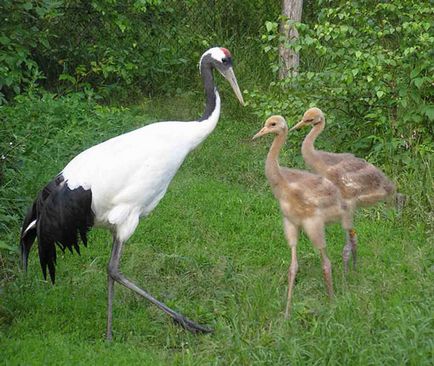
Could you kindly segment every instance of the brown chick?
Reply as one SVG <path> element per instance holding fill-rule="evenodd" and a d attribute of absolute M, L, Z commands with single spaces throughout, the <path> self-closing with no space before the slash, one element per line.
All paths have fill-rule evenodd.
<path fill-rule="evenodd" d="M 291 131 L 304 126 L 312 126 L 311 130 L 304 140 L 301 149 L 304 160 L 308 167 L 318 174 L 328 179 L 336 185 L 340 192 L 343 200 L 347 206 L 350 214 L 350 227 L 347 231 L 347 240 L 343 250 L 343 257 L 345 272 L 348 273 L 348 264 L 350 256 L 352 254 L 353 267 L 356 268 L 357 248 L 357 238 L 356 233 L 353 227 L 353 217 L 356 208 L 360 206 L 367 206 L 372 205 L 380 201 L 388 199 L 394 195 L 395 191 L 395 184 L 389 180 L 382 171 L 365 160 L 359 158 L 349 153 L 333 153 L 324 151 L 316 150 L 314 146 L 315 141 L 319 134 L 324 130 L 325 124 L 325 120 L 323 112 L 317 108 L 311 108 L 305 112 L 303 117 L 296 125 L 291 128 Z"/>
<path fill-rule="evenodd" d="M 285 317 L 289 317 L 290 313 L 293 288 L 298 266 L 296 250 L 300 228 L 302 228 L 313 244 L 319 251 L 321 256 L 324 279 L 329 297 L 333 297 L 332 273 L 330 261 L 326 253 L 325 228 L 326 223 L 340 220 L 345 230 L 349 229 L 349 222 L 346 207 L 342 201 L 339 191 L 332 182 L 322 176 L 305 171 L 281 167 L 278 160 L 280 151 L 287 137 L 288 129 L 285 119 L 281 116 L 272 116 L 266 120 L 264 127 L 252 139 L 271 133 L 276 135 L 268 154 L 265 165 L 265 173 L 274 195 L 279 202 L 283 218 L 285 236 L 291 249 L 291 262 L 288 272 L 288 293 Z"/>

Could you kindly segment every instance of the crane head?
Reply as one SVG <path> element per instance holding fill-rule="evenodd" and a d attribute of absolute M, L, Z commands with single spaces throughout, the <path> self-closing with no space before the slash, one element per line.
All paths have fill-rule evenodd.
<path fill-rule="evenodd" d="M 221 75 L 228 81 L 241 104 L 244 105 L 243 97 L 238 85 L 232 66 L 232 56 L 230 52 L 226 48 L 220 47 L 213 47 L 205 52 L 202 56 L 200 60 L 199 66 L 201 71 L 205 63 L 209 64 L 220 72 Z"/>
<path fill-rule="evenodd" d="M 302 118 L 297 124 L 293 126 L 290 130 L 291 131 L 298 129 L 304 126 L 310 125 L 314 126 L 321 122 L 325 120 L 323 112 L 318 108 L 314 107 L 309 109 L 304 113 L 304 114 Z"/>
<path fill-rule="evenodd" d="M 267 119 L 262 129 L 252 137 L 253 140 L 266 134 L 271 133 L 279 134 L 283 132 L 287 131 L 288 127 L 287 128 L 287 123 L 283 117 L 279 115 L 273 115 Z"/>

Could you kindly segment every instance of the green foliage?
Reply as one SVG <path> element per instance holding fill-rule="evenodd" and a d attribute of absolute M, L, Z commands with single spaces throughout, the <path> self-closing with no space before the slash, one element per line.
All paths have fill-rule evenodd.
<path fill-rule="evenodd" d="M 318 6 L 318 17 L 309 24 L 294 24 L 298 29 L 300 36 L 298 40 L 285 45 L 300 53 L 301 63 L 299 72 L 280 81 L 271 82 L 267 89 L 256 88 L 249 92 L 249 104 L 261 119 L 279 112 L 287 117 L 290 124 L 295 123 L 309 106 L 317 106 L 325 112 L 328 123 L 325 133 L 318 141 L 318 146 L 332 151 L 350 151 L 384 167 L 399 185 L 399 189 L 412 197 L 409 201 L 422 216 L 434 209 L 432 177 L 434 169 L 433 155 L 434 151 L 434 65 L 432 61 L 434 46 L 433 24 L 434 8 L 427 2 L 397 1 L 392 2 L 362 1 L 321 1 Z M 279 65 L 277 46 L 284 41 L 278 33 L 278 23 L 269 21 L 265 25 L 263 50 L 269 57 L 271 70 L 276 76 Z M 300 145 L 300 136 L 294 134 L 289 138 L 296 147 Z M 420 185 L 416 191 L 411 188 L 418 175 Z"/>
<path fill-rule="evenodd" d="M 5 76 L 0 85 L 6 87 L 5 93 L 9 95 L 16 94 L 31 81 L 39 80 L 47 88 L 62 91 L 88 89 L 92 87 L 114 87 L 118 84 L 130 86 L 137 77 L 136 82 L 143 82 L 155 64 L 150 62 L 153 56 L 148 40 L 152 35 L 152 30 L 147 26 L 148 11 L 159 6 L 160 0 L 135 0 L 125 1 L 120 4 L 116 1 L 104 0 L 83 1 L 79 0 L 39 1 L 27 0 L 11 1 L 7 0 L 0 5 L 3 18 L 2 29 L 4 35 L 0 41 L 8 47 L 0 53 L 0 65 Z M 151 66 L 146 68 L 139 66 L 144 64 Z"/>
<path fill-rule="evenodd" d="M 433 153 L 434 115 L 434 66 L 432 62 L 434 45 L 432 18 L 434 11 L 429 2 L 417 2 L 401 1 L 387 2 L 345 1 L 336 6 L 334 1 L 321 1 L 317 20 L 312 24 L 296 24 L 301 38 L 285 46 L 301 53 L 301 64 L 299 72 L 281 81 L 271 83 L 266 93 L 257 91 L 250 94 L 252 100 L 250 104 L 261 118 L 278 111 L 292 118 L 298 118 L 306 108 L 315 104 L 326 112 L 330 121 L 339 123 L 333 125 L 333 139 L 331 145 L 370 157 L 375 162 L 384 162 L 384 156 L 394 156 L 396 163 L 404 167 L 411 165 L 415 157 L 424 158 Z M 277 23 L 266 22 L 266 33 L 263 37 L 265 52 L 269 55 L 273 73 L 279 69 L 277 46 L 282 40 L 278 33 Z"/>
<path fill-rule="evenodd" d="M 130 0 L 121 2 L 109 0 L 53 0 L 47 1 L 25 0 L 7 0 L 0 3 L 1 22 L 0 57 L 0 104 L 32 86 L 41 85 L 46 89 L 61 94 L 74 91 L 83 91 L 112 100 L 118 98 L 129 101 L 143 92 L 148 94 L 167 93 L 178 93 L 197 85 L 197 68 L 190 65 L 195 64 L 204 50 L 214 45 L 222 45 L 232 49 L 238 61 L 244 57 L 249 65 L 248 70 L 258 69 L 254 55 L 259 48 L 260 36 L 259 30 L 264 18 L 273 10 L 277 14 L 278 6 L 270 7 L 268 1 L 262 0 L 255 3 L 246 0 L 235 2 L 227 0 L 216 2 L 190 1 Z"/>
<path fill-rule="evenodd" d="M 37 62 L 33 57 L 32 50 L 37 49 L 44 45 L 48 46 L 46 32 L 41 32 L 38 26 L 38 20 L 45 16 L 50 17 L 54 8 L 47 2 L 34 6 L 34 1 L 12 0 L 3 0 L 0 4 L 0 106 L 9 98 L 15 94 L 19 94 L 24 89 L 26 89 L 38 80 L 42 78 Z"/>

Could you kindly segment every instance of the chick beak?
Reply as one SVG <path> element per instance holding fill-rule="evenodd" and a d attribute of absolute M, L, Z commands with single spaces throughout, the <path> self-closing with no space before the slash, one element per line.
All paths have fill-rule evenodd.
<path fill-rule="evenodd" d="M 305 120 L 300 120 L 297 124 L 292 127 L 289 131 L 292 131 L 300 128 L 305 124 L 304 121 Z"/>
<path fill-rule="evenodd" d="M 261 130 L 252 137 L 252 140 L 254 140 L 266 134 L 268 131 L 266 127 L 263 127 Z"/>

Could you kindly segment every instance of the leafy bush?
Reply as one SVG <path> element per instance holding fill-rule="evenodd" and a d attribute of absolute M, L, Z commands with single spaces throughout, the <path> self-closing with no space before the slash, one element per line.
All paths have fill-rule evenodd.
<path fill-rule="evenodd" d="M 235 2 L 227 0 L 217 2 L 189 1 L 133 0 L 119 2 L 108 0 L 52 0 L 48 1 L 20 0 L 6 0 L 0 3 L 1 22 L 0 57 L 0 104 L 36 83 L 53 92 L 62 93 L 76 91 L 96 91 L 99 96 L 129 100 L 141 94 L 174 93 L 190 88 L 196 81 L 197 68 L 190 65 L 196 63 L 205 48 L 215 45 L 221 45 L 232 48 L 236 51 L 244 49 L 245 61 L 258 71 L 256 58 L 252 57 L 260 47 L 259 30 L 264 18 L 271 12 L 278 13 L 278 5 L 270 7 L 267 0 L 258 1 L 254 4 L 246 0 Z M 237 60 L 243 59 L 237 51 Z"/>
<path fill-rule="evenodd" d="M 37 80 L 42 78 L 37 62 L 32 55 L 32 50 L 40 47 L 40 45 L 47 45 L 47 38 L 45 33 L 40 31 L 35 21 L 35 17 L 30 14 L 30 11 L 33 7 L 33 1 L 27 1 L 5 0 L 0 3 L 0 101 L 0 105 L 15 94 L 19 93 Z M 37 8 L 36 19 L 42 14 L 43 10 L 42 10 L 46 3 Z"/>
<path fill-rule="evenodd" d="M 286 45 L 301 53 L 302 64 L 299 73 L 281 81 L 271 83 L 268 93 L 251 92 L 252 106 L 262 118 L 276 110 L 297 118 L 310 105 L 317 105 L 329 114 L 330 120 L 340 119 L 346 123 L 334 127 L 334 133 L 341 141 L 338 145 L 381 161 L 385 151 L 391 152 L 405 164 L 410 163 L 415 153 L 423 157 L 433 152 L 434 91 L 433 84 L 434 65 L 432 61 L 434 46 L 434 39 L 431 18 L 434 14 L 434 10 L 429 4 L 404 1 L 380 2 L 345 1 L 339 6 L 334 7 L 332 1 L 322 1 L 323 6 L 314 25 L 296 24 L 300 34 L 299 40 Z M 263 36 L 265 43 L 264 49 L 271 59 L 271 68 L 275 73 L 278 69 L 277 46 L 280 40 L 277 23 L 267 22 L 267 34 Z"/>
<path fill-rule="evenodd" d="M 381 165 L 398 180 L 402 180 L 404 189 L 408 187 L 408 178 L 421 178 L 420 192 L 410 192 L 425 209 L 434 209 L 433 190 L 429 183 L 433 171 L 434 133 L 434 65 L 432 61 L 434 54 L 434 40 L 432 20 L 434 9 L 426 2 L 396 1 L 392 2 L 362 1 L 342 1 L 336 6 L 334 1 L 321 1 L 317 20 L 311 24 L 294 24 L 300 32 L 299 40 L 285 45 L 301 53 L 301 65 L 298 73 L 270 84 L 266 91 L 258 89 L 249 92 L 250 105 L 262 119 L 273 113 L 280 113 L 287 116 L 292 125 L 309 106 L 318 106 L 326 112 L 329 124 L 324 137 L 317 142 L 333 151 L 351 151 Z M 279 65 L 277 48 L 279 43 L 285 41 L 278 35 L 278 22 L 267 22 L 263 49 L 269 57 L 271 70 L 277 76 Z M 297 147 L 300 143 L 299 138 L 290 137 Z"/>
<path fill-rule="evenodd" d="M 0 52 L 0 67 L 4 76 L 0 81 L 0 87 L 9 98 L 18 93 L 31 81 L 37 80 L 47 88 L 59 91 L 75 91 L 93 87 L 116 86 L 117 84 L 128 85 L 132 84 L 135 77 L 137 82 L 142 82 L 156 66 L 152 63 L 153 53 L 148 44 L 153 32 L 152 27 L 147 26 L 148 10 L 158 6 L 160 0 L 137 0 L 125 1 L 121 5 L 116 2 L 105 0 L 81 1 L 43 1 L 21 0 L 17 1 L 7 0 L 0 5 L 3 21 L 1 26 L 3 35 L 0 41 L 6 48 Z M 145 64 L 150 66 L 146 68 L 140 66 Z"/>

